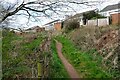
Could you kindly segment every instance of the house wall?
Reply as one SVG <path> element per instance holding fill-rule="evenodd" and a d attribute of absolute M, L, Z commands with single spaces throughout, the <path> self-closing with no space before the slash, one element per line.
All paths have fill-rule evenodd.
<path fill-rule="evenodd" d="M 44 26 L 46 31 L 50 30 L 54 30 L 54 24 L 52 23 L 53 24 L 49 24 Z"/>
<path fill-rule="evenodd" d="M 57 31 L 61 30 L 61 25 L 62 27 L 61 22 L 56 22 L 58 23 L 54 23 L 54 26 L 55 30 L 59 30 Z"/>
<path fill-rule="evenodd" d="M 120 19 L 119 21 L 120 17 L 120 13 L 115 13 L 117 14 L 111 14 L 112 18 L 112 24 L 120 24 Z"/>
<path fill-rule="evenodd" d="M 96 26 L 97 24 L 97 20 L 88 20 L 87 25 L 88 26 Z"/>
<path fill-rule="evenodd" d="M 109 25 L 109 19 L 108 18 L 104 18 L 102 19 L 98 19 L 98 26 L 105 26 Z"/>

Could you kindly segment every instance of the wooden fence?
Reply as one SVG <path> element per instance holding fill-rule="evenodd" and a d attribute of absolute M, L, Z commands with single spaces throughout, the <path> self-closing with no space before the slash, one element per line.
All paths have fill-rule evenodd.
<path fill-rule="evenodd" d="M 34 54 L 35 55 L 31 55 L 36 57 L 33 58 L 35 59 L 33 64 L 32 65 L 31 70 L 32 78 L 37 78 L 41 79 L 48 78 L 50 73 L 50 67 L 49 69 L 50 65 L 50 60 L 51 62 L 50 58 L 51 60 L 51 54 L 52 56 L 50 46 L 51 41 L 49 37 L 46 37 L 39 46 L 39 48 L 37 48 Z"/>

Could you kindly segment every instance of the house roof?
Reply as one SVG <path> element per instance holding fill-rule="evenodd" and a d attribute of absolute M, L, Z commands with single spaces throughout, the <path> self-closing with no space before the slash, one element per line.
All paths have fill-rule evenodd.
<path fill-rule="evenodd" d="M 39 26 L 36 26 L 32 27 L 28 29 L 25 30 L 32 30 L 40 28 Z"/>
<path fill-rule="evenodd" d="M 81 12 L 74 15 L 67 18 L 66 20 L 77 18 L 79 18 L 81 15 L 82 17 L 84 13 L 87 13 L 91 11 L 95 11 L 96 9 L 95 7 L 94 9 L 90 9 L 82 11 Z"/>
<path fill-rule="evenodd" d="M 107 6 L 99 12 L 103 12 L 116 9 L 120 9 L 120 5 L 119 7 L 120 3 L 116 4 Z"/>
<path fill-rule="evenodd" d="M 56 20 L 55 20 L 45 24 L 43 25 L 48 25 L 61 20 L 58 20 L 60 19 Z"/>

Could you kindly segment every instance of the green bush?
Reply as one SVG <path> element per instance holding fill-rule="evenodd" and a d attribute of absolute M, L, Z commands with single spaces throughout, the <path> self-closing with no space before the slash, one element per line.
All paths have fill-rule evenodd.
<path fill-rule="evenodd" d="M 71 32 L 70 31 L 75 29 L 78 28 L 79 28 L 79 22 L 78 22 L 75 20 L 71 20 L 65 23 L 64 24 L 64 29 L 65 33 Z"/>
<path fill-rule="evenodd" d="M 84 18 L 85 19 L 89 19 L 87 20 L 100 18 L 105 18 L 105 17 L 101 15 L 94 11 L 89 11 L 91 12 L 85 13 L 83 14 Z"/>

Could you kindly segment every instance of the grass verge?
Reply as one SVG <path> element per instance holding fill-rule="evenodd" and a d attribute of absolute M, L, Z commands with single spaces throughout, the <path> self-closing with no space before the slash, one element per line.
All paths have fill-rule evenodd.
<path fill-rule="evenodd" d="M 52 55 L 52 59 L 50 65 L 50 70 L 51 68 L 50 74 L 50 78 L 69 78 L 69 76 L 67 72 L 64 67 L 64 66 L 59 58 L 57 54 L 56 45 L 55 41 L 52 39 L 51 43 Z"/>
<path fill-rule="evenodd" d="M 64 55 L 72 65 L 73 65 L 80 75 L 81 76 L 83 77 L 81 78 L 111 78 L 111 75 L 105 72 L 103 68 L 99 65 L 101 65 L 101 60 L 102 60 L 100 56 L 98 56 L 98 60 L 94 60 L 92 55 L 91 55 L 87 52 L 81 52 L 75 47 L 71 41 L 66 38 L 61 36 L 57 36 L 56 39 L 63 44 L 63 46 L 62 51 Z"/>

